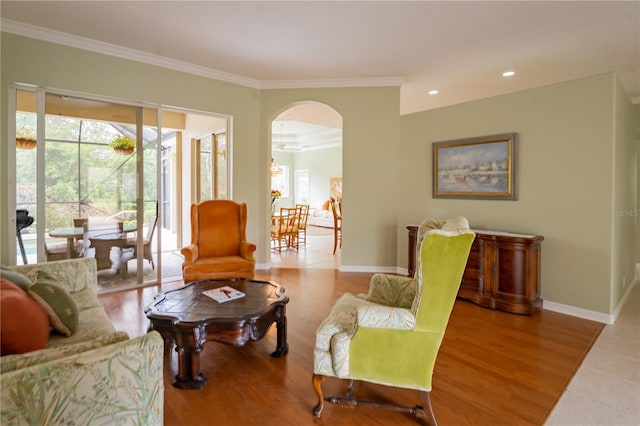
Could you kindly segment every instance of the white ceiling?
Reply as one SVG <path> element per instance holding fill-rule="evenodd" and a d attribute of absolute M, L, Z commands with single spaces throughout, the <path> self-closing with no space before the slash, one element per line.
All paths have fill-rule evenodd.
<path fill-rule="evenodd" d="M 298 1 L 294 2 L 250 1 L 229 2 L 215 1 L 1 1 L 2 30 L 167 66 L 259 88 L 397 85 L 401 87 L 401 115 L 607 72 L 615 72 L 632 99 L 640 101 L 640 1 L 407 1 Z M 504 70 L 516 70 L 516 76 L 508 79 L 500 77 Z M 440 90 L 438 95 L 427 95 L 430 89 Z"/>

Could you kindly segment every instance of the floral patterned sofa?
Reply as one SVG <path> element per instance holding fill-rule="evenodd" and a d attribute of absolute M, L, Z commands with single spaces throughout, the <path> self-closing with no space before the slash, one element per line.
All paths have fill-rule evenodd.
<path fill-rule="evenodd" d="M 163 381 L 163 340 L 156 331 L 130 340 L 126 333 L 115 330 L 97 297 L 97 272 L 95 258 L 83 258 L 30 265 L 17 266 L 8 268 L 33 280 L 43 270 L 67 285 L 67 290 L 78 306 L 78 328 L 69 338 L 52 332 L 44 349 L 0 357 L 0 425 L 63 424 L 124 424 L 163 425 L 164 386 Z"/>

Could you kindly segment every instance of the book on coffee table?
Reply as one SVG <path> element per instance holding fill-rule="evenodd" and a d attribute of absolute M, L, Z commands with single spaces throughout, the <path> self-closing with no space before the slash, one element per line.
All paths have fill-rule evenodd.
<path fill-rule="evenodd" d="M 207 296 L 220 303 L 224 303 L 233 300 L 241 298 L 245 296 L 245 293 L 242 292 L 229 286 L 222 287 L 203 291 L 203 294 Z"/>

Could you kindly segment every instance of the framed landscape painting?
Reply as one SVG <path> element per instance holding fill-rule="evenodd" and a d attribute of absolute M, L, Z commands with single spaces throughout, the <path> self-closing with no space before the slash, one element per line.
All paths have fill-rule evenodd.
<path fill-rule="evenodd" d="M 433 198 L 439 198 L 516 200 L 515 174 L 515 161 L 517 132 L 497 135 L 440 142 L 433 143 Z"/>

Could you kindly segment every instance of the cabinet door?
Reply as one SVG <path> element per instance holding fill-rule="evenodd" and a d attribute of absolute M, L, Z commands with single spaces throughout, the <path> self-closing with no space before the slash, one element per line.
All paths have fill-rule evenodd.
<path fill-rule="evenodd" d="M 477 237 L 474 241 L 469 256 L 458 294 L 458 297 L 468 300 L 486 307 L 494 308 L 494 302 L 491 296 L 492 292 L 491 278 L 492 274 L 491 266 L 493 257 L 493 241 Z"/>
<path fill-rule="evenodd" d="M 496 303 L 496 308 L 514 313 L 525 314 L 530 314 L 542 304 L 539 297 L 538 274 L 539 264 L 537 260 L 539 251 L 539 244 L 529 241 L 497 240 L 496 244 L 497 286 L 495 295 Z"/>

